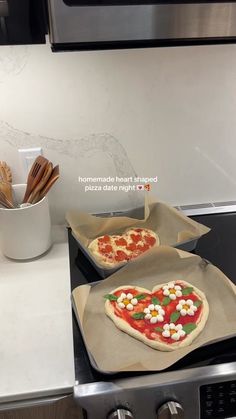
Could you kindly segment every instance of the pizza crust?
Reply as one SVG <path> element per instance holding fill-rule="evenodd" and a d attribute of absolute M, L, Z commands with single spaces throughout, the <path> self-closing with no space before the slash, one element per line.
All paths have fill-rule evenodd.
<path fill-rule="evenodd" d="M 115 315 L 113 307 L 109 300 L 106 300 L 105 305 L 105 312 L 108 317 L 113 321 L 117 328 L 154 349 L 162 351 L 171 351 L 188 346 L 192 343 L 195 338 L 199 335 L 204 328 L 209 314 L 209 306 L 208 302 L 204 293 L 197 288 L 191 284 L 185 281 L 180 280 L 181 283 L 188 287 L 193 287 L 194 289 L 193 293 L 197 295 L 202 301 L 202 305 L 203 307 L 201 316 L 198 320 L 196 329 L 194 330 L 188 335 L 182 341 L 173 343 L 169 345 L 161 341 L 153 340 L 149 339 L 140 332 L 129 325 L 126 321 L 119 317 Z M 147 289 L 141 287 L 128 285 L 122 286 L 117 288 L 110 293 L 113 294 L 117 291 L 121 289 L 125 291 L 125 289 L 136 289 L 140 294 L 144 292 L 150 294 L 163 287 L 166 283 L 155 286 L 151 292 Z"/>
<path fill-rule="evenodd" d="M 104 235 L 98 237 L 91 241 L 88 247 L 88 248 L 92 255 L 101 266 L 107 268 L 114 268 L 116 267 L 125 265 L 130 260 L 122 261 L 116 261 L 110 260 L 100 253 L 98 244 L 100 238 L 104 237 Z M 125 232 L 121 235 L 107 235 L 111 238 L 114 251 L 121 250 L 125 251 L 125 253 L 130 254 L 132 254 L 132 251 L 128 251 L 121 246 L 117 246 L 114 241 L 122 237 L 128 238 L 127 237 L 127 235 L 129 235 L 133 233 L 136 233 L 135 230 L 137 228 L 141 229 L 141 227 L 133 227 L 125 230 Z M 142 228 L 143 231 L 148 233 L 150 236 L 155 238 L 156 242 L 150 249 L 152 248 L 160 245 L 160 241 L 158 236 L 155 232 L 150 229 Z M 146 253 L 144 252 L 139 255 Z"/>

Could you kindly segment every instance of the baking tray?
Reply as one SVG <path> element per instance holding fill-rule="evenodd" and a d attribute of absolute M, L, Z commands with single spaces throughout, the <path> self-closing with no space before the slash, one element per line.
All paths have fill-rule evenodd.
<path fill-rule="evenodd" d="M 224 359 L 232 361 L 231 357 L 232 357 L 231 353 L 235 354 L 235 347 L 236 337 L 233 337 L 226 340 L 204 345 L 200 348 L 196 349 L 192 352 L 174 364 L 170 367 L 160 372 L 170 371 L 178 369 L 187 368 L 192 368 L 211 365 L 218 363 L 216 361 L 218 358 L 221 363 L 227 361 L 221 361 Z M 76 310 L 73 298 L 71 298 L 72 306 L 76 321 L 81 334 L 86 351 L 88 357 L 91 365 L 94 370 L 101 374 L 101 371 L 95 361 L 86 344 L 86 340 L 82 329 L 79 317 Z M 113 372 L 106 372 L 102 371 L 103 375 L 108 377 L 115 376 L 121 376 L 127 373 Z M 97 281 L 89 284 L 93 287 L 101 281 Z M 129 373 L 130 376 L 136 375 L 138 373 Z M 149 371 L 149 373 L 156 373 L 159 371 Z M 214 345 L 214 352 L 212 349 L 212 345 Z"/>
<path fill-rule="evenodd" d="M 147 370 L 150 371 L 160 371 L 164 370 L 184 358 L 188 355 L 194 350 L 199 352 L 200 348 L 206 347 L 219 342 L 223 340 L 231 338 L 235 336 L 235 328 L 232 329 L 231 324 L 228 330 L 227 328 L 227 334 L 225 331 L 225 335 L 218 331 L 220 325 L 217 326 L 217 334 L 219 335 L 214 335 L 215 331 L 212 331 L 212 319 L 215 324 L 214 319 L 219 310 L 222 310 L 222 314 L 224 311 L 226 318 L 231 312 L 230 307 L 226 308 L 218 306 L 218 309 L 215 305 L 215 295 L 211 296 L 210 294 L 213 293 L 212 287 L 206 284 L 204 278 L 202 278 L 202 287 L 199 288 L 204 290 L 204 288 L 208 289 L 208 302 L 211 308 L 211 321 L 209 317 L 209 319 L 205 330 L 205 334 L 203 331 L 200 336 L 204 334 L 200 340 L 202 341 L 197 343 L 197 339 L 191 346 L 193 348 L 189 351 L 185 349 L 178 349 L 177 351 L 171 352 L 177 354 L 177 357 L 170 362 L 172 363 L 166 364 L 166 362 L 163 363 L 164 358 L 160 361 L 164 368 L 153 368 Z M 81 322 L 83 322 L 85 310 L 85 305 L 87 305 L 87 300 L 88 294 L 86 294 L 87 290 L 87 285 L 83 285 L 76 288 L 80 288 L 80 291 L 84 286 L 83 296 L 81 300 L 81 291 L 77 294 L 72 295 L 72 304 L 77 321 L 83 337 L 84 342 L 91 364 L 94 369 L 101 373 L 110 375 L 111 374 L 118 373 L 124 370 L 104 368 L 101 368 L 101 354 L 99 364 L 95 360 L 97 355 L 93 356 L 89 348 L 86 336 L 86 332 L 82 326 Z M 207 278 L 210 280 L 211 276 L 211 282 L 218 282 L 218 286 L 221 282 L 223 284 L 219 286 L 229 290 L 232 286 L 233 295 L 235 292 L 235 288 L 229 279 L 213 265 L 204 259 L 203 259 L 198 256 L 193 256 L 191 257 L 186 254 L 184 257 L 185 261 L 187 256 L 187 266 L 189 266 L 188 263 L 189 256 L 193 261 L 193 265 L 190 259 L 190 266 L 194 266 L 193 267 L 193 272 L 188 269 L 186 272 L 192 277 L 194 274 L 195 267 L 199 266 L 200 270 L 205 270 L 204 266 L 212 266 L 210 275 L 209 277 L 209 272 Z M 128 266 L 122 272 L 122 282 L 129 283 L 130 280 L 125 281 L 125 277 L 128 275 L 132 282 L 134 279 L 136 284 L 136 274 L 135 272 L 140 272 L 141 278 L 145 271 L 146 273 L 146 267 L 141 274 L 140 270 L 140 261 L 136 260 L 136 267 L 134 273 L 134 267 Z M 149 347 L 144 348 L 143 344 L 137 341 L 134 343 L 132 343 L 132 353 L 133 353 L 133 349 L 135 346 L 138 352 L 137 358 L 135 362 L 142 361 L 143 353 L 148 351 L 151 353 L 147 354 L 148 358 L 146 359 L 150 359 L 151 354 L 155 354 L 151 348 L 151 352 Z M 107 341 L 107 333 L 109 337 L 109 340 L 112 335 L 111 343 L 115 335 L 113 336 L 114 329 L 114 325 L 111 326 L 109 319 L 106 325 L 106 329 L 104 329 L 104 342 Z M 164 248 L 160 248 L 157 252 L 153 252 L 154 254 L 150 257 L 150 261 L 146 261 L 146 265 L 148 268 L 148 270 L 152 270 L 152 266 L 151 262 L 155 263 L 157 259 L 158 253 L 167 252 Z M 114 277 L 111 282 L 109 277 L 107 284 L 105 285 L 103 281 L 93 282 L 89 284 L 92 288 L 100 284 L 104 284 L 106 289 L 108 285 L 108 288 L 114 287 Z M 146 366 L 145 369 L 134 370 L 129 368 L 124 371 L 131 371 L 129 372 L 135 371 L 139 372 L 143 371 L 147 371 Z M 77 313 L 76 305 L 76 301 L 77 295 L 80 295 L 80 299 L 77 302 L 77 309 L 79 306 L 80 314 Z M 107 363 L 105 353 L 102 359 L 106 362 L 102 362 L 103 366 L 108 365 L 111 360 Z M 115 345 L 113 349 L 111 348 L 112 354 L 115 354 L 116 348 L 116 343 L 115 338 L 114 340 L 113 346 Z M 116 282 L 116 286 L 121 284 L 120 279 L 120 273 L 119 275 L 119 280 L 116 273 Z M 119 339 L 127 339 L 127 337 L 124 333 L 124 335 L 119 333 Z M 158 357 L 166 357 L 166 352 L 160 352 Z M 167 258 L 165 264 L 167 263 L 166 268 L 169 269 L 169 263 Z M 114 355 L 117 357 L 117 355 L 120 360 L 120 353 L 118 350 L 118 354 Z M 114 364 L 114 356 L 112 356 L 112 363 L 112 367 Z M 192 278 L 192 283 L 196 282 L 196 278 Z M 97 314 L 99 312 L 96 304 L 96 308 L 95 310 Z M 120 342 L 123 348 L 125 341 Z M 165 248 L 170 252 L 171 252 L 171 248 Z M 213 292 L 217 295 L 217 289 Z M 131 349 L 126 346 L 126 348 L 128 351 Z M 182 263 L 186 263 L 184 261 L 180 262 L 182 267 Z M 181 355 L 176 353 L 181 351 Z M 102 295 L 104 291 L 103 286 L 102 290 Z M 97 337 L 95 337 L 95 341 L 97 341 Z M 159 263 L 157 266 L 159 270 Z M 148 288 L 152 288 L 150 285 Z M 139 349 L 137 345 L 140 345 Z M 230 290 L 230 295 L 232 295 L 231 292 Z M 102 347 L 100 350 L 103 351 Z M 132 362 L 133 360 L 133 355 L 132 356 Z M 172 249 L 173 254 L 174 249 Z M 183 260 L 182 258 L 181 256 L 181 260 Z M 139 283 L 138 281 L 138 285 L 140 285 Z M 101 293 L 101 291 L 97 292 Z M 165 267 L 164 270 L 165 273 Z M 156 364 L 156 358 L 155 361 Z M 133 275 L 132 273 L 133 270 Z M 174 273 L 175 275 L 175 270 Z M 107 348 L 105 351 L 106 352 Z M 131 277 L 130 276 L 131 273 Z M 200 342 L 200 346 L 199 345 Z"/>
<path fill-rule="evenodd" d="M 128 262 L 117 264 L 117 266 L 112 268 L 106 268 L 101 266 L 93 256 L 89 249 L 83 245 L 80 241 L 74 234 L 72 229 L 72 234 L 78 244 L 79 248 L 89 261 L 101 277 L 102 278 L 106 278 L 116 272 L 124 266 L 125 266 L 131 262 L 132 264 L 132 260 Z M 95 216 L 104 218 L 113 216 L 116 217 L 124 217 L 122 216 L 130 217 L 135 215 L 135 217 L 142 219 L 143 213 L 143 206 L 134 210 L 130 210 L 122 212 L 105 213 L 93 214 Z M 171 246 L 181 250 L 191 252 L 196 248 L 199 238 L 194 238 Z M 148 250 L 145 254 L 149 252 Z"/>
<path fill-rule="evenodd" d="M 89 261 L 98 273 L 103 279 L 108 277 L 119 270 L 120 269 L 130 263 L 132 263 L 132 261 L 127 262 L 118 264 L 116 267 L 112 268 L 108 268 L 102 267 L 98 264 L 96 260 L 92 255 L 88 248 L 84 247 L 82 243 L 79 240 L 73 233 L 73 230 L 72 232 L 73 236 L 77 242 L 79 248 Z M 192 251 L 196 248 L 199 238 L 195 239 L 194 239 L 172 246 L 173 247 L 182 250 L 190 252 Z M 141 255 L 144 255 L 146 254 L 150 251 L 146 251 L 146 252 Z"/>

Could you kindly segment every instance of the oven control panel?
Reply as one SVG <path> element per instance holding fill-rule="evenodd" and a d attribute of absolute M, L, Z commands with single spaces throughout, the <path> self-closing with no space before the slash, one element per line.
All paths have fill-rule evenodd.
<path fill-rule="evenodd" d="M 200 395 L 201 415 L 201 419 L 230 419 L 236 417 L 236 381 L 232 381 L 228 382 L 224 382 L 206 385 L 200 387 Z"/>

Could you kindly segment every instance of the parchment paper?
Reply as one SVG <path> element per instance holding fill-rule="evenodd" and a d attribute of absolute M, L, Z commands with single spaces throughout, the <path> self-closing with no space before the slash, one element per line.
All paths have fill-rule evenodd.
<path fill-rule="evenodd" d="M 76 288 L 73 292 L 73 300 L 87 348 L 96 362 L 98 369 L 104 372 L 139 371 L 157 371 L 165 369 L 187 354 L 200 346 L 231 337 L 236 335 L 236 287 L 218 268 L 206 262 L 198 256 L 165 246 L 160 246 L 151 250 L 149 254 L 136 260 L 97 285 L 93 287 L 86 285 Z M 162 352 L 151 348 L 118 329 L 110 318 L 106 316 L 104 309 L 104 295 L 116 288 L 123 285 L 137 285 L 151 290 L 156 285 L 178 279 L 189 282 L 204 292 L 209 304 L 209 317 L 204 329 L 193 342 L 190 346 L 170 352 Z"/>
<path fill-rule="evenodd" d="M 149 202 L 145 200 L 145 216 L 143 220 L 126 217 L 108 217 L 104 218 L 91 215 L 87 213 L 79 212 L 76 210 L 67 212 L 66 217 L 67 221 L 72 229 L 73 235 L 87 251 L 91 259 L 96 261 L 96 265 L 102 269 L 106 269 L 93 257 L 93 255 L 87 247 L 92 240 L 104 234 L 121 234 L 129 227 L 134 226 L 148 228 L 157 233 L 159 237 L 161 245 L 166 245 L 175 246 L 190 240 L 196 239 L 209 232 L 209 228 L 192 220 L 174 208 L 162 202 Z M 117 268 L 125 264 L 123 263 L 116 266 Z"/>

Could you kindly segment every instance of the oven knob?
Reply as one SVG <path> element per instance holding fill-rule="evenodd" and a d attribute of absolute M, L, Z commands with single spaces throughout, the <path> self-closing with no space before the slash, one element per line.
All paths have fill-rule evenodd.
<path fill-rule="evenodd" d="M 181 405 L 178 403 L 174 401 L 170 401 L 166 403 L 159 408 L 157 414 L 157 419 L 184 419 L 184 411 Z"/>
<path fill-rule="evenodd" d="M 134 417 L 130 411 L 129 410 L 120 408 L 112 412 L 108 417 L 108 419 L 134 419 Z"/>

